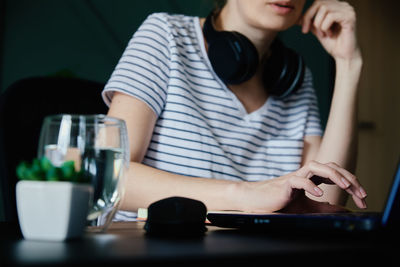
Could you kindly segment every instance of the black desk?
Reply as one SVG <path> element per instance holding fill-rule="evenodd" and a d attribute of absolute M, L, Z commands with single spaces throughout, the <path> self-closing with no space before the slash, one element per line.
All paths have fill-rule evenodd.
<path fill-rule="evenodd" d="M 82 238 L 65 242 L 45 242 L 24 240 L 15 225 L 5 224 L 1 227 L 0 254 L 0 266 L 9 265 L 70 265 L 76 263 L 110 265 L 128 265 L 133 266 L 153 264 L 164 266 L 172 264 L 183 266 L 196 266 L 218 265 L 224 267 L 229 265 L 242 266 L 270 266 L 274 264 L 290 263 L 318 265 L 348 265 L 350 261 L 358 266 L 362 264 L 370 264 L 378 260 L 379 264 L 392 265 L 398 265 L 397 255 L 400 251 L 399 236 L 390 233 L 382 234 L 355 234 L 293 233 L 246 233 L 230 229 L 223 229 L 207 225 L 208 230 L 203 238 L 193 239 L 170 239 L 147 237 L 143 228 L 143 222 L 130 222 L 128 223 L 113 223 L 106 234 L 86 234 Z"/>

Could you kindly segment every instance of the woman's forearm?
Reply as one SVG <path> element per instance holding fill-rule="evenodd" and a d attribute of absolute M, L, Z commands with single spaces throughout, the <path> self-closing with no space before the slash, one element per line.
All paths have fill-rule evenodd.
<path fill-rule="evenodd" d="M 350 193 L 354 195 L 359 186 L 357 181 L 353 179 L 349 179 L 346 174 L 339 175 L 327 170 L 333 167 L 315 162 L 313 162 L 307 164 L 297 171 L 277 178 L 264 181 L 255 182 L 233 181 L 214 179 L 187 177 L 174 174 L 153 168 L 137 162 L 131 162 L 129 170 L 124 183 L 125 193 L 121 204 L 120 209 L 124 210 L 135 211 L 139 208 L 146 208 L 153 202 L 167 197 L 176 196 L 181 196 L 199 200 L 205 204 L 208 210 L 236 210 L 252 212 L 271 212 L 283 209 L 295 199 L 295 192 L 299 193 L 304 190 L 315 196 L 321 196 L 314 183 L 306 177 L 308 173 L 312 172 L 316 175 L 330 179 L 334 183 L 341 187 L 344 187 L 343 181 L 344 179 L 355 188 Z M 298 198 L 296 205 L 288 205 L 296 210 L 296 206 L 300 211 L 317 212 L 324 212 L 327 208 L 325 204 L 318 205 L 319 202 L 304 202 L 305 198 Z M 359 207 L 363 207 L 362 200 L 356 197 L 355 202 Z M 342 172 L 341 168 L 336 168 L 339 174 Z"/>
<path fill-rule="evenodd" d="M 325 132 L 320 147 L 318 151 L 316 160 L 323 162 L 334 162 L 354 173 L 355 169 L 357 148 L 357 89 L 362 67 L 362 57 L 358 55 L 350 60 L 336 60 L 336 74 L 334 91 L 328 120 Z"/>
<path fill-rule="evenodd" d="M 123 188 L 125 189 L 124 197 L 120 208 L 123 210 L 137 211 L 138 208 L 146 208 L 153 202 L 160 199 L 173 196 L 181 196 L 200 200 L 206 205 L 208 210 L 216 210 L 239 209 L 235 196 L 238 189 L 239 182 L 204 178 L 186 177 L 157 169 L 135 162 L 131 162 L 128 172 L 125 176 L 124 184 Z"/>
<path fill-rule="evenodd" d="M 358 84 L 362 66 L 362 60 L 360 55 L 352 60 L 346 61 L 336 61 L 336 74 L 334 92 L 332 100 L 331 107 L 325 132 L 318 150 L 315 160 L 325 163 L 334 162 L 353 173 L 355 173 L 357 152 L 357 102 Z M 345 205 L 347 200 L 348 195 L 338 187 L 333 185 L 321 185 L 325 192 L 323 200 L 333 204 Z"/>

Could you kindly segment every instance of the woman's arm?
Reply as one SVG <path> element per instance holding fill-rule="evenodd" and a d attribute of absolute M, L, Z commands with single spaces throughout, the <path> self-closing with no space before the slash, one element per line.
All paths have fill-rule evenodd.
<path fill-rule="evenodd" d="M 321 162 L 334 162 L 351 172 L 355 171 L 357 148 L 357 137 L 356 133 L 357 121 L 357 83 L 361 67 L 361 63 L 356 63 L 355 67 L 351 68 L 350 65 L 346 66 L 337 66 L 337 72 L 334 93 L 326 129 L 323 138 L 316 136 L 310 136 L 305 138 L 305 145 L 303 161 L 305 163 L 312 159 Z M 326 193 L 320 200 L 334 204 L 345 205 L 348 194 L 335 185 L 320 185 Z"/>
<path fill-rule="evenodd" d="M 141 207 L 146 207 L 154 201 L 171 196 L 183 196 L 200 200 L 206 204 L 208 210 L 234 210 L 272 212 L 284 208 L 303 190 L 316 197 L 324 195 L 318 186 L 319 182 L 311 180 L 310 173 L 325 178 L 324 182 L 328 181 L 336 184 L 344 189 L 351 185 L 356 189 L 360 188 L 358 181 L 354 179 L 342 168 L 312 161 L 297 171 L 278 178 L 259 182 L 243 182 L 220 180 L 216 179 L 187 177 L 152 168 L 141 163 L 149 145 L 156 120 L 156 115 L 145 103 L 133 97 L 120 93 L 115 93 L 109 110 L 108 115 L 125 120 L 127 127 L 130 144 L 131 160 L 130 167 L 124 179 L 125 194 L 120 209 L 135 211 Z M 320 207 L 313 205 L 313 210 L 317 212 Z M 355 204 L 360 205 L 358 196 Z M 348 192 L 353 195 L 353 191 Z"/>
<path fill-rule="evenodd" d="M 322 139 L 319 137 L 306 137 L 303 163 L 311 159 L 324 163 L 333 162 L 352 172 L 355 171 L 357 147 L 357 113 L 357 89 L 362 67 L 362 59 L 360 51 L 357 45 L 355 33 L 355 21 L 356 19 L 354 9 L 346 3 L 333 0 L 326 0 L 324 1 L 315 1 L 304 16 L 302 24 L 304 34 L 310 30 L 315 34 L 328 53 L 332 55 L 335 60 L 336 66 L 336 72 L 334 92 L 325 133 Z M 322 201 L 327 201 L 333 204 L 345 205 L 347 195 L 339 187 L 332 185 L 324 185 L 323 187 L 326 193 Z M 365 190 L 361 189 L 361 195 L 366 196 Z"/>

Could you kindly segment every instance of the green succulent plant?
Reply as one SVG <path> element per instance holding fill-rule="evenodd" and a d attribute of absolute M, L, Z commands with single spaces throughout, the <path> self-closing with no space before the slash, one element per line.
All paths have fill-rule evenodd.
<path fill-rule="evenodd" d="M 67 181 L 79 183 L 89 183 L 89 178 L 81 169 L 78 173 L 75 169 L 75 165 L 74 161 L 67 161 L 63 163 L 60 167 L 54 166 L 51 162 L 47 157 L 33 159 L 31 163 L 23 161 L 17 165 L 16 171 L 17 177 L 21 180 L 51 181 Z"/>

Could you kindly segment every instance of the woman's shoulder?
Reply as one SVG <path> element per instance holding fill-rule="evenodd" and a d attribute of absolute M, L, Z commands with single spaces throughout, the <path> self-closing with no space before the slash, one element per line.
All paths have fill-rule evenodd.
<path fill-rule="evenodd" d="M 173 46 L 178 45 L 176 46 L 182 47 L 195 44 L 198 42 L 198 31 L 196 25 L 198 22 L 198 17 L 181 14 L 177 14 L 164 12 L 151 13 L 153 14 L 148 15 L 141 28 L 142 29 L 148 28 L 152 31 L 156 31 L 162 36 L 170 42 Z"/>
<path fill-rule="evenodd" d="M 144 23 L 148 23 L 152 22 L 163 26 L 172 29 L 179 29 L 191 27 L 193 23 L 194 18 L 196 18 L 196 17 L 183 14 L 174 13 L 162 12 L 156 12 L 148 15 L 144 22 Z"/>

